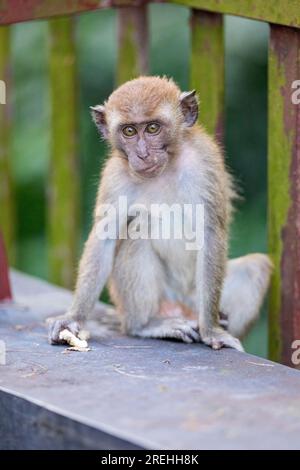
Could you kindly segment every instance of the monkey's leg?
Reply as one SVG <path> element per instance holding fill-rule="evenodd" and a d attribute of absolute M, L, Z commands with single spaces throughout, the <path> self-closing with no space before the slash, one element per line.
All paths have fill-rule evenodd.
<path fill-rule="evenodd" d="M 227 263 L 226 273 L 222 290 L 220 306 L 221 316 L 223 320 L 227 321 L 226 328 L 231 334 L 240 338 L 244 336 L 253 323 L 258 318 L 260 308 L 266 293 L 269 283 L 272 270 L 272 263 L 267 255 L 257 253 L 230 260 Z"/>
<path fill-rule="evenodd" d="M 159 315 L 162 299 L 164 294 L 165 278 L 165 274 L 163 268 L 159 259 L 148 240 L 127 240 L 120 248 L 117 255 L 111 280 L 110 287 L 111 296 L 117 308 L 123 315 L 123 327 L 125 332 L 130 335 L 147 338 L 172 339 L 177 339 L 186 342 L 199 341 L 199 336 L 196 322 L 190 322 L 180 317 L 166 318 Z"/>
<path fill-rule="evenodd" d="M 255 253 L 227 261 L 225 277 L 221 294 L 219 325 L 225 328 L 231 334 L 239 338 L 243 338 L 253 324 L 257 319 L 265 296 L 268 288 L 272 271 L 272 264 L 270 258 L 264 254 Z M 185 302 L 192 306 L 188 310 L 179 303 L 175 304 L 177 310 L 183 316 L 190 318 L 195 318 L 196 314 L 196 292 Z M 171 305 L 169 309 L 176 308 Z"/>

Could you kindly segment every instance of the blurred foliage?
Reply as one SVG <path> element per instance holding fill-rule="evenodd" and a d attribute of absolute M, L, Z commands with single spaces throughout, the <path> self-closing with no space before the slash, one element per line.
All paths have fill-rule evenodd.
<path fill-rule="evenodd" d="M 225 23 L 226 59 L 226 133 L 225 150 L 227 163 L 238 183 L 243 199 L 238 205 L 231 240 L 231 257 L 255 251 L 266 251 L 266 121 L 267 99 L 266 91 L 268 26 L 262 23 L 226 16 Z M 17 188 L 18 248 L 18 268 L 29 273 L 47 278 L 45 226 L 46 215 L 45 206 L 47 186 L 47 170 L 49 162 L 49 99 L 47 87 L 48 68 L 47 21 L 39 21 L 13 26 L 13 69 L 14 85 L 13 98 L 15 114 L 13 152 L 13 170 Z M 80 115 L 79 130 L 79 153 L 82 190 L 82 241 L 86 238 L 91 222 L 91 217 L 101 166 L 105 157 L 105 146 L 99 139 L 90 118 L 88 106 L 103 102 L 114 88 L 114 74 L 116 62 L 116 19 L 114 11 L 107 10 L 82 14 L 76 18 L 79 87 L 78 102 Z M 183 89 L 188 89 L 189 77 L 189 12 L 187 8 L 165 5 L 150 5 L 151 53 L 151 73 L 172 76 Z M 246 341 L 247 350 L 260 355 L 266 355 L 266 312 Z"/>

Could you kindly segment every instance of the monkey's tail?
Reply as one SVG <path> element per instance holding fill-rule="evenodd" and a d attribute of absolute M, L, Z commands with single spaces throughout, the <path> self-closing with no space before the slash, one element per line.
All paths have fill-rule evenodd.
<path fill-rule="evenodd" d="M 257 318 L 266 293 L 268 288 L 273 266 L 269 257 L 265 254 L 255 253 L 227 261 L 227 270 L 222 292 L 220 309 L 221 313 L 221 317 L 227 321 L 227 329 L 235 337 L 242 338 L 248 331 Z"/>

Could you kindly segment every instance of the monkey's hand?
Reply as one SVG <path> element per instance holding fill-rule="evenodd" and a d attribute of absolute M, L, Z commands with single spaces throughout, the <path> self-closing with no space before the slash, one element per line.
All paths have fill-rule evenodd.
<path fill-rule="evenodd" d="M 64 336 L 59 334 L 64 330 L 67 330 L 74 334 L 77 338 L 81 329 L 81 325 L 71 317 L 68 315 L 63 315 L 53 318 L 47 319 L 48 329 L 48 335 L 49 343 L 54 345 L 61 344 L 68 344 L 68 341 L 64 337 Z"/>
<path fill-rule="evenodd" d="M 221 349 L 223 347 L 227 347 L 235 349 L 241 351 L 245 351 L 240 341 L 222 328 L 218 327 L 214 327 L 210 329 L 205 331 L 204 332 L 200 331 L 201 338 L 204 344 L 209 346 L 215 350 Z"/>

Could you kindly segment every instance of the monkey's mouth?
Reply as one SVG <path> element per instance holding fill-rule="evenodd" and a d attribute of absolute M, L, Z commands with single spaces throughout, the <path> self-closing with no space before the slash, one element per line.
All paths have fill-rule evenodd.
<path fill-rule="evenodd" d="M 156 176 L 162 173 L 162 172 L 165 167 L 165 165 L 157 164 L 155 164 L 151 166 L 144 169 L 140 169 L 138 172 L 138 174 L 144 177 L 149 178 Z"/>
<path fill-rule="evenodd" d="M 143 170 L 141 171 L 148 174 L 149 174 L 153 173 L 160 169 L 161 167 L 161 165 L 154 164 L 154 165 Z"/>

